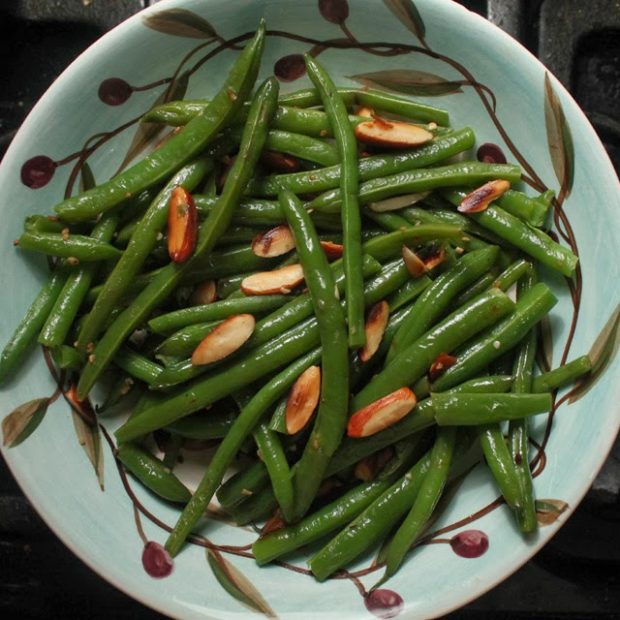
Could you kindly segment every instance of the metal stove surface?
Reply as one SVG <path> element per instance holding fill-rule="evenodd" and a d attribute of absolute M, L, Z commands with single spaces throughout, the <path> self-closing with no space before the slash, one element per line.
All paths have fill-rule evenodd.
<path fill-rule="evenodd" d="M 493 618 L 512 619 L 620 619 L 620 446 L 618 442 L 585 499 L 556 537 L 532 560 L 495 589 L 447 618 L 452 620 Z M 617 170 L 620 170 L 620 0 L 459 0 L 461 4 L 487 17 L 527 46 L 567 86 L 588 115 L 605 144 Z M 0 464 L 0 618 L 156 618 L 163 617 L 122 594 L 90 570 L 56 539 L 25 499 L 2 460 Z M 3 0 L 0 4 L 0 158 L 31 107 L 53 80 L 79 53 L 110 28 L 152 2 L 148 0 Z"/>

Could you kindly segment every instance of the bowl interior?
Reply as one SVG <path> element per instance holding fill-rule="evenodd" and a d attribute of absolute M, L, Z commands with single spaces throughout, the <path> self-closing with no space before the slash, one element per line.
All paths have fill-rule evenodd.
<path fill-rule="evenodd" d="M 138 133 L 137 119 L 163 95 L 171 77 L 190 71 L 185 98 L 208 97 L 217 91 L 237 51 L 219 43 L 252 31 L 264 15 L 270 31 L 262 63 L 261 78 L 274 72 L 292 78 L 301 53 L 313 51 L 339 85 L 360 85 L 360 74 L 416 95 L 421 100 L 449 110 L 453 127 L 473 126 L 479 143 L 497 143 L 512 163 L 520 160 L 528 177 L 557 191 L 560 187 L 547 138 L 545 69 L 517 43 L 484 20 L 447 0 L 379 3 L 369 0 L 350 3 L 344 29 L 340 24 L 346 2 L 317 2 L 168 0 L 123 23 L 82 55 L 56 82 L 32 112 L 12 144 L 0 170 L 5 225 L 0 231 L 5 267 L 0 274 L 3 291 L 0 331 L 5 341 L 45 278 L 45 262 L 15 250 L 10 242 L 20 234 L 23 218 L 30 213 L 48 213 L 63 195 L 84 149 L 102 140 L 87 159 L 98 181 L 108 179 L 142 140 L 148 148 L 157 137 Z M 586 491 L 607 454 L 618 429 L 618 361 L 614 359 L 583 398 L 558 408 L 545 449 L 546 461 L 535 481 L 537 497 L 567 502 L 568 511 L 527 541 L 516 530 L 506 507 L 484 512 L 497 495 L 489 476 L 480 468 L 472 471 L 433 529 L 450 528 L 443 541 L 465 530 L 480 530 L 489 538 L 489 551 L 475 560 L 456 556 L 450 544 L 424 545 L 411 554 L 404 568 L 385 586 L 393 593 L 376 602 L 407 618 L 437 617 L 484 592 L 520 566 L 555 532 Z M 101 490 L 85 454 L 78 445 L 67 405 L 61 400 L 52 405 L 38 433 L 18 448 L 2 451 L 22 487 L 53 529 L 80 557 L 112 583 L 147 604 L 175 617 L 228 618 L 248 610 L 217 583 L 202 546 L 191 546 L 180 555 L 169 578 L 155 581 L 143 571 L 141 557 L 144 545 L 134 519 L 133 504 L 122 483 L 105 435 L 103 440 L 105 492 Z M 617 180 L 598 138 L 573 100 L 552 76 L 549 80 L 572 138 L 574 157 L 572 190 L 562 204 L 561 232 L 574 241 L 579 252 L 581 272 L 571 295 L 564 280 L 548 272 L 542 274 L 560 298 L 550 321 L 553 338 L 548 352 L 554 364 L 587 352 L 617 309 L 620 268 L 614 254 L 620 229 Z M 228 553 L 224 557 L 260 594 L 251 598 L 283 618 L 321 617 L 343 619 L 369 616 L 361 593 L 376 582 L 379 572 L 317 584 L 310 576 L 282 567 L 258 568 L 250 558 Z M 39 350 L 16 380 L 3 390 L 3 407 L 6 413 L 22 402 L 52 393 L 54 385 Z M 147 539 L 163 543 L 166 534 L 154 520 L 173 525 L 177 511 L 130 483 L 144 514 L 138 519 Z M 254 531 L 210 519 L 200 532 L 216 545 L 248 545 L 256 538 Z M 203 455 L 190 454 L 183 467 L 184 475 L 196 478 Z M 305 75 L 281 83 L 283 93 L 310 85 Z M 550 420 L 540 415 L 533 424 L 535 438 L 541 442 Z M 34 177 L 48 181 L 36 190 L 26 186 Z M 354 571 L 369 567 L 373 554 L 361 559 Z M 118 425 L 119 419 L 101 420 L 109 432 Z M 298 555 L 290 564 L 304 568 L 304 558 Z"/>

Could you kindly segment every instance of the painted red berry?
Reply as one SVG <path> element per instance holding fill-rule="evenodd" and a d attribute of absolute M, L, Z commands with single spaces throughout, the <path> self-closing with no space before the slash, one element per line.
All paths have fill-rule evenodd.
<path fill-rule="evenodd" d="M 478 148 L 477 155 L 478 160 L 485 163 L 492 163 L 505 164 L 507 161 L 502 149 L 496 144 L 492 143 L 484 143 Z"/>
<path fill-rule="evenodd" d="M 449 542 L 454 552 L 458 555 L 465 558 L 476 558 L 481 556 L 488 550 L 489 546 L 488 536 L 483 531 L 471 529 L 463 531 L 454 536 Z"/>
<path fill-rule="evenodd" d="M 120 78 L 110 78 L 103 81 L 100 85 L 98 91 L 98 95 L 101 101 L 111 106 L 117 106 L 126 102 L 132 94 L 133 90 L 131 86 L 124 80 Z"/>
<path fill-rule="evenodd" d="M 319 10 L 323 18 L 332 23 L 341 24 L 345 22 L 349 15 L 349 8 L 347 0 L 319 0 Z"/>
<path fill-rule="evenodd" d="M 292 54 L 281 58 L 274 64 L 274 74 L 280 81 L 287 82 L 293 81 L 299 78 L 305 74 L 306 70 L 304 59 L 301 54 Z"/>
<path fill-rule="evenodd" d="M 145 570 L 152 578 L 163 578 L 168 576 L 172 572 L 174 564 L 172 558 L 162 545 L 153 541 L 148 541 L 145 546 L 142 555 L 142 563 Z"/>
<path fill-rule="evenodd" d="M 365 605 L 369 612 L 379 618 L 386 619 L 394 618 L 400 614 L 404 607 L 404 602 L 401 596 L 392 590 L 384 589 L 378 589 L 369 593 L 365 600 Z"/>
<path fill-rule="evenodd" d="M 39 155 L 30 159 L 23 164 L 21 170 L 21 180 L 23 184 L 32 189 L 37 189 L 42 187 L 49 183 L 53 176 L 57 165 L 51 158 L 43 155 Z"/>

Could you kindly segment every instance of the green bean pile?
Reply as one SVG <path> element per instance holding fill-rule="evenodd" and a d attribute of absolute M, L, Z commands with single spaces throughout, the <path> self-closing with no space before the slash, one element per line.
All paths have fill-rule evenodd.
<path fill-rule="evenodd" d="M 427 527 L 444 492 L 461 473 L 483 458 L 520 530 L 527 535 L 536 529 L 535 491 L 529 466 L 528 417 L 551 410 L 551 392 L 591 370 L 587 357 L 541 375 L 536 368 L 537 326 L 557 302 L 549 287 L 536 279 L 539 265 L 571 278 L 578 259 L 544 232 L 553 195 L 527 196 L 517 188 L 522 174 L 518 166 L 468 160 L 476 138 L 471 127 L 451 129 L 446 111 L 387 93 L 337 88 L 316 58 L 305 58 L 313 88 L 281 96 L 273 76 L 255 88 L 265 37 L 263 25 L 239 55 L 219 92 L 211 100 L 171 101 L 149 111 L 143 121 L 182 128 L 146 158 L 112 178 L 56 205 L 55 216 L 31 215 L 16 246 L 53 257 L 53 271 L 1 354 L 0 381 L 14 374 L 35 340 L 47 347 L 82 401 L 99 381 L 108 387 L 105 409 L 120 399 L 131 415 L 117 430 L 117 457 L 135 478 L 163 499 L 184 506 L 165 548 L 177 555 L 214 497 L 239 525 L 270 518 L 270 528 L 252 546 L 256 561 L 263 565 L 315 542 L 308 566 L 321 581 L 381 543 L 386 579 L 393 575 Z M 173 471 L 181 447 L 197 439 L 218 446 L 193 494 Z M 421 142 L 364 141 L 366 129 L 387 130 L 397 125 Z M 165 458 L 149 451 L 151 433 L 165 439 Z"/>

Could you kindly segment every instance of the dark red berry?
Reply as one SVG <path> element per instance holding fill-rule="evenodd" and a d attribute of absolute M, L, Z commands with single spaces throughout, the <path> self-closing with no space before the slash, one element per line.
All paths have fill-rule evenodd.
<path fill-rule="evenodd" d="M 132 87 L 124 80 L 120 78 L 110 78 L 103 81 L 100 85 L 98 91 L 99 98 L 105 103 L 112 106 L 120 105 L 127 101 L 133 91 Z"/>
<path fill-rule="evenodd" d="M 42 187 L 49 183 L 53 176 L 57 165 L 51 158 L 43 155 L 39 155 L 30 159 L 23 164 L 21 170 L 21 180 L 23 184 L 32 189 L 37 189 Z"/>
<path fill-rule="evenodd" d="M 173 569 L 173 559 L 163 546 L 155 542 L 151 541 L 145 545 L 142 555 L 142 563 L 145 570 L 152 578 L 163 578 L 169 576 Z"/>
<path fill-rule="evenodd" d="M 482 162 L 487 163 L 492 163 L 505 164 L 507 161 L 502 149 L 496 144 L 492 143 L 484 143 L 479 148 L 477 152 L 477 159 Z"/>
<path fill-rule="evenodd" d="M 274 64 L 274 75 L 281 81 L 288 82 L 296 80 L 305 74 L 306 70 L 304 59 L 301 54 L 292 54 L 281 58 Z"/>
<path fill-rule="evenodd" d="M 319 0 L 319 10 L 324 19 L 332 23 L 341 24 L 345 22 L 349 15 L 349 8 L 347 0 Z"/>
<path fill-rule="evenodd" d="M 450 544 L 454 552 L 458 555 L 465 558 L 476 558 L 481 556 L 488 550 L 489 542 L 487 535 L 483 531 L 473 529 L 460 532 L 450 540 Z"/>
<path fill-rule="evenodd" d="M 404 607 L 404 602 L 401 596 L 392 590 L 384 589 L 379 589 L 371 592 L 365 599 L 365 605 L 369 612 L 380 618 L 387 619 L 398 616 L 402 611 Z"/>

